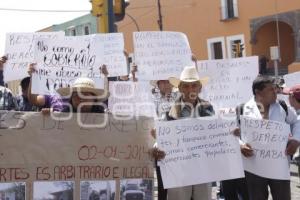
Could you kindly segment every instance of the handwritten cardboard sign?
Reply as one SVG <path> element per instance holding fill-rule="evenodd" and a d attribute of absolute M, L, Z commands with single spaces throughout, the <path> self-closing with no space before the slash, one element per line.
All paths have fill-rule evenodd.
<path fill-rule="evenodd" d="M 252 84 L 253 80 L 257 77 L 258 73 L 258 57 L 254 56 L 255 57 L 249 57 L 232 59 L 218 60 L 214 60 L 198 61 L 197 65 L 200 78 L 201 77 L 209 77 L 209 82 L 203 86 L 201 93 L 201 97 L 207 100 L 213 104 L 215 109 L 222 108 L 226 108 L 235 107 L 240 104 L 248 101 L 252 96 Z"/>
<path fill-rule="evenodd" d="M 255 119 L 247 117 L 241 117 L 241 130 L 242 140 L 246 143 L 250 144 L 254 151 L 254 156 L 247 158 L 243 157 L 244 165 L 245 170 L 262 177 L 273 179 L 288 180 L 290 179 L 290 173 L 288 159 L 285 153 L 287 143 L 290 131 L 290 127 L 284 123 L 268 120 Z"/>
<path fill-rule="evenodd" d="M 52 116 L 52 118 L 43 116 L 39 113 L 1 112 L 0 117 L 1 138 L 0 143 L 0 182 L 26 182 L 29 186 L 34 181 L 73 181 L 77 184 L 82 180 L 113 180 L 133 178 L 153 178 L 153 163 L 150 158 L 149 151 L 153 144 L 153 140 L 149 134 L 150 129 L 153 125 L 152 119 L 144 117 L 137 119 L 128 120 L 114 119 L 111 115 L 101 114 L 73 114 L 67 121 L 68 113 L 59 113 Z M 27 199 L 32 199 L 32 191 L 26 191 Z M 79 199 L 79 191 L 75 191 L 76 199 Z"/>
<path fill-rule="evenodd" d="M 8 59 L 5 65 L 4 73 L 4 77 L 5 81 L 9 81 L 21 79 L 28 76 L 27 69 L 29 63 L 34 63 L 34 51 L 35 47 L 34 47 L 36 39 L 46 38 L 56 40 L 64 37 L 64 32 L 39 32 L 35 33 L 6 33 L 6 39 L 5 54 Z"/>
<path fill-rule="evenodd" d="M 86 77 L 97 80 L 100 76 L 99 63 L 101 63 L 103 59 L 103 45 L 94 43 L 94 36 L 69 37 L 66 37 L 60 40 L 55 40 L 43 39 L 37 40 L 37 43 L 35 52 L 36 54 L 35 59 L 37 63 L 36 68 L 37 72 L 33 74 L 32 85 L 32 93 L 37 94 L 54 94 L 57 89 L 63 87 L 70 87 L 75 80 L 80 77 Z M 100 84 L 97 88 L 101 88 Z"/>
<path fill-rule="evenodd" d="M 105 64 L 107 67 L 109 73 L 108 76 L 110 77 L 127 75 L 128 74 L 127 63 L 126 58 L 124 52 L 124 37 L 122 33 L 111 33 L 107 34 L 97 34 L 94 39 L 95 43 L 103 45 L 104 51 L 103 59 L 102 63 L 98 63 L 101 64 Z"/>
<path fill-rule="evenodd" d="M 131 81 L 127 82 L 121 81 L 114 81 L 110 83 L 109 88 L 110 92 L 110 96 L 108 102 L 108 107 L 111 112 L 115 114 L 124 114 L 136 116 L 136 115 L 153 116 L 155 115 L 155 106 L 151 92 L 151 87 L 148 81 L 131 82 Z"/>
<path fill-rule="evenodd" d="M 158 147 L 166 152 L 166 158 L 160 162 L 160 167 L 165 188 L 172 188 L 211 182 L 229 179 L 239 178 L 244 176 L 242 161 L 238 140 L 230 131 L 237 126 L 235 121 L 207 118 L 187 119 L 164 122 L 162 121 L 156 121 L 156 127 L 158 143 Z"/>
<path fill-rule="evenodd" d="M 192 55 L 188 40 L 186 35 L 182 33 L 176 32 L 133 32 L 134 51 L 135 61 L 138 67 L 138 76 L 140 80 L 165 80 L 172 76 L 178 77 L 185 66 L 190 65 L 194 65 L 192 59 Z"/>

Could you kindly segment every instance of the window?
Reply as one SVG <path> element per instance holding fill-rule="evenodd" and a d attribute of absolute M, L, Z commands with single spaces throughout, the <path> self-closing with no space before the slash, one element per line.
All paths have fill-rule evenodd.
<path fill-rule="evenodd" d="M 77 34 L 76 35 L 76 30 L 74 26 L 70 26 L 72 27 L 68 27 L 67 30 L 67 35 L 72 36 L 76 36 Z"/>
<path fill-rule="evenodd" d="M 90 24 L 86 24 L 88 25 L 84 25 L 83 28 L 83 34 L 85 35 L 89 35 L 90 33 Z"/>
<path fill-rule="evenodd" d="M 227 54 L 229 58 L 244 57 L 246 56 L 245 47 L 244 36 L 242 33 L 241 35 L 237 35 L 229 36 L 226 38 L 227 46 Z"/>
<path fill-rule="evenodd" d="M 209 59 L 224 59 L 226 57 L 225 52 L 225 42 L 224 37 L 220 37 L 216 38 L 212 38 L 207 40 L 208 56 Z"/>
<path fill-rule="evenodd" d="M 226 20 L 236 18 L 238 17 L 238 9 L 237 0 L 221 0 L 221 18 L 222 20 Z"/>
<path fill-rule="evenodd" d="M 76 36 L 76 32 L 75 28 L 70 30 L 70 35 L 72 36 Z"/>

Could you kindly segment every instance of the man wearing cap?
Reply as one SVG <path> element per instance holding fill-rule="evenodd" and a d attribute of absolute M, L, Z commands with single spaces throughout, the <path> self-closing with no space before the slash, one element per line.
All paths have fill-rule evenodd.
<path fill-rule="evenodd" d="M 204 85 L 208 80 L 208 78 L 200 79 L 197 71 L 195 66 L 186 66 L 182 72 L 179 79 L 173 77 L 169 78 L 170 83 L 175 87 L 178 88 L 181 95 L 175 102 L 168 114 L 169 120 L 174 120 L 178 119 L 210 116 L 214 115 L 214 109 L 210 103 L 198 97 L 198 96 L 201 91 L 203 83 Z M 168 189 L 168 200 L 191 200 L 191 198 L 194 200 L 207 200 L 211 199 L 211 186 L 210 182 L 205 184 L 201 184 L 183 187 L 178 188 L 174 188 Z"/>

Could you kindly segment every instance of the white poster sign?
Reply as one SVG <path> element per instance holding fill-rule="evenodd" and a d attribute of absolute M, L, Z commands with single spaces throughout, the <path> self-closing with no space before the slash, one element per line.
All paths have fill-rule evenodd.
<path fill-rule="evenodd" d="M 288 159 L 285 153 L 287 143 L 290 131 L 289 125 L 279 122 L 267 120 L 255 119 L 247 117 L 241 117 L 241 126 L 242 140 L 246 143 L 250 144 L 254 151 L 254 156 L 247 158 L 244 157 L 244 167 L 246 171 L 250 172 L 259 176 L 272 179 L 289 180 L 290 178 L 290 173 Z"/>
<path fill-rule="evenodd" d="M 71 86 L 76 79 L 80 77 L 87 77 L 95 80 L 97 88 L 103 88 L 103 79 L 101 79 L 99 67 L 101 67 L 96 63 L 101 63 L 103 59 L 103 45 L 94 43 L 94 36 L 82 36 L 80 37 L 66 37 L 63 39 L 54 41 L 47 39 L 38 40 L 36 47 L 36 63 L 37 61 L 36 72 L 33 76 L 32 83 L 32 93 L 37 94 L 54 94 L 58 88 Z"/>
<path fill-rule="evenodd" d="M 9 81 L 21 79 L 28 76 L 27 70 L 29 63 L 34 63 L 34 51 L 35 47 L 34 47 L 36 39 L 46 38 L 55 40 L 60 39 L 64 37 L 64 32 L 38 32 L 34 33 L 6 33 L 6 39 L 5 54 L 8 59 L 5 65 L 4 73 L 4 77 L 5 81 Z"/>
<path fill-rule="evenodd" d="M 246 102 L 252 97 L 252 84 L 253 80 L 257 77 L 258 73 L 258 57 L 249 57 L 232 59 L 218 60 L 214 60 L 198 61 L 197 65 L 200 78 L 201 77 L 208 77 L 209 79 L 208 83 L 203 86 L 201 93 L 201 97 L 211 102 L 216 110 L 220 108 L 227 108 L 231 107 L 235 108 L 239 104 Z"/>
<path fill-rule="evenodd" d="M 124 114 L 136 116 L 141 115 L 154 117 L 155 113 L 155 107 L 152 96 L 151 91 L 151 86 L 148 81 L 131 82 L 131 81 L 126 82 L 124 81 L 113 81 L 109 83 L 110 96 L 108 102 L 108 107 L 111 112 L 115 114 Z"/>
<path fill-rule="evenodd" d="M 187 36 L 185 34 L 177 32 L 134 32 L 133 36 L 135 61 L 138 67 L 138 76 L 139 80 L 165 80 L 172 76 L 174 77 L 178 77 L 185 66 L 190 65 L 194 65 L 192 59 L 192 55 Z"/>
<path fill-rule="evenodd" d="M 103 61 L 100 65 L 105 64 L 107 67 L 109 73 L 108 76 L 111 77 L 119 76 L 123 76 L 128 74 L 127 63 L 126 57 L 124 53 L 124 38 L 122 33 L 112 33 L 108 34 L 97 34 L 94 40 L 95 43 L 103 45 L 104 50 L 104 54 Z"/>
<path fill-rule="evenodd" d="M 193 119 L 189 118 L 189 119 L 178 120 L 165 122 L 161 121 L 156 121 L 157 142 L 159 148 L 165 151 L 166 157 L 159 164 L 162 174 L 163 182 L 165 188 L 172 188 L 211 182 L 229 179 L 244 177 L 244 173 L 238 138 L 234 136 L 231 132 L 236 126 L 235 120 L 225 120 L 209 118 L 203 118 Z"/>

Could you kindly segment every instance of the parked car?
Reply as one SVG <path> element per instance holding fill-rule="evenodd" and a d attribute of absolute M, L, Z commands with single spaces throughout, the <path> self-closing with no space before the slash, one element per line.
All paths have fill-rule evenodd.
<path fill-rule="evenodd" d="M 145 200 L 145 193 L 140 189 L 138 184 L 134 184 L 130 183 L 131 184 L 126 184 L 125 189 L 123 193 L 123 200 Z"/>

